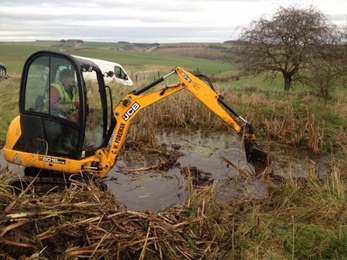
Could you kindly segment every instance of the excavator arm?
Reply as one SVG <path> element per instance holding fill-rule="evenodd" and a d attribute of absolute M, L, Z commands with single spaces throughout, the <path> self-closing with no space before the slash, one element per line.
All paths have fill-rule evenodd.
<path fill-rule="evenodd" d="M 255 141 L 256 138 L 253 132 L 252 126 L 224 101 L 222 96 L 214 90 L 212 85 L 207 84 L 199 78 L 183 68 L 177 67 L 175 70 L 137 91 L 134 91 L 125 96 L 116 107 L 114 111 L 114 117 L 116 120 L 116 124 L 113 137 L 109 151 L 103 158 L 107 158 L 108 162 L 103 165 L 111 166 L 115 163 L 119 154 L 120 150 L 124 143 L 132 120 L 142 109 L 175 93 L 184 90 L 188 91 L 197 98 L 226 123 L 234 129 L 244 140 L 247 161 L 253 165 L 255 170 L 256 174 L 263 172 L 267 167 L 269 163 L 267 154 L 263 150 L 259 149 Z M 142 94 L 174 74 L 177 74 L 179 80 L 178 82 L 146 94 Z M 239 125 L 230 114 L 242 121 L 243 126 Z M 106 171 L 100 174 L 102 177 Z"/>

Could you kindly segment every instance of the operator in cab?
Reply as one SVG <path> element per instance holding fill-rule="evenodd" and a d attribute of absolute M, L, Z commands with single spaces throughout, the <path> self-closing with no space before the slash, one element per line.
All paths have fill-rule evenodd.
<path fill-rule="evenodd" d="M 77 111 L 79 103 L 75 84 L 75 80 L 73 75 L 69 69 L 65 69 L 60 72 L 59 77 L 59 81 L 52 83 L 46 92 L 44 102 L 44 112 L 48 110 L 50 114 L 64 118 L 66 118 L 71 121 L 77 123 L 78 121 L 78 115 Z M 67 127 L 65 127 L 58 123 L 51 122 L 47 129 L 50 133 L 47 137 L 50 144 L 54 146 L 61 147 L 66 151 L 72 151 L 75 149 L 72 145 L 73 138 L 71 130 Z M 59 144 L 57 143 L 62 142 Z"/>
<path fill-rule="evenodd" d="M 76 110 L 78 107 L 78 103 L 76 95 L 76 91 L 75 82 L 74 78 L 72 74 L 69 69 L 65 69 L 60 72 L 59 77 L 60 80 L 52 84 L 46 94 L 45 101 L 44 99 L 45 104 L 45 108 L 50 110 L 52 114 L 57 115 L 61 117 L 67 118 L 72 121 L 77 121 L 77 115 Z"/>

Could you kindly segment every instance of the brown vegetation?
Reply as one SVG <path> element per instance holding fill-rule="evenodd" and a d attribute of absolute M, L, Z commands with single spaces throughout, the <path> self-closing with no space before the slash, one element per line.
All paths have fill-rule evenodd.
<path fill-rule="evenodd" d="M 228 233 L 236 227 L 229 226 L 232 215 L 236 213 L 238 209 L 218 215 L 210 214 L 219 207 L 221 211 L 224 206 L 220 205 L 211 195 L 211 188 L 204 188 L 194 191 L 184 206 L 176 206 L 159 213 L 127 211 L 113 196 L 109 191 L 101 191 L 93 186 L 87 186 L 83 183 L 72 182 L 70 188 L 57 194 L 54 190 L 43 195 L 32 193 L 30 183 L 27 190 L 15 195 L 10 187 L 5 184 L 12 174 L 1 168 L 0 195 L 1 220 L 0 239 L 0 257 L 7 259 L 75 259 L 79 258 L 100 259 L 193 259 L 201 258 L 212 259 L 222 259 L 231 254 L 231 246 Z"/>
<path fill-rule="evenodd" d="M 112 195 L 109 191 L 101 191 L 93 186 L 87 186 L 83 183 L 73 182 L 68 190 L 58 193 L 52 191 L 42 195 L 30 192 L 30 184 L 26 191 L 17 194 L 5 183 L 13 175 L 5 169 L 0 169 L 0 258 L 5 259 L 107 259 L 240 259 L 287 259 L 291 258 L 306 259 L 340 259 L 346 256 L 345 241 L 346 208 L 344 201 L 346 200 L 345 181 L 340 178 L 340 171 L 335 168 L 330 178 L 318 179 L 312 175 L 307 179 L 289 179 L 278 186 L 268 178 L 263 180 L 270 185 L 267 198 L 257 200 L 244 198 L 231 200 L 223 203 L 216 200 L 214 193 L 217 183 L 209 187 L 191 188 L 189 197 L 184 205 L 171 207 L 162 212 L 155 213 L 148 211 L 141 212 L 126 210 Z M 241 182 L 247 180 L 241 175 L 232 181 Z"/>

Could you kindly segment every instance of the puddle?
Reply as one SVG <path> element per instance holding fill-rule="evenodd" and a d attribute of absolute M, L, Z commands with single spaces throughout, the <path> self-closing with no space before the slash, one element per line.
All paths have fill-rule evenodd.
<path fill-rule="evenodd" d="M 169 159 L 159 155 L 155 150 L 144 153 L 129 150 L 124 150 L 113 168 L 107 176 L 105 182 L 116 198 L 130 210 L 139 210 L 161 211 L 175 204 L 183 204 L 188 195 L 188 185 L 191 178 L 205 185 L 215 181 L 217 199 L 223 201 L 238 198 L 264 198 L 267 194 L 267 184 L 255 178 L 242 178 L 237 168 L 252 175 L 252 168 L 248 165 L 239 137 L 232 133 L 224 133 L 196 130 L 174 130 L 166 129 L 156 133 L 158 145 L 163 144 L 168 153 L 172 153 L 176 156 L 174 161 L 170 161 L 171 165 L 168 169 L 157 167 L 162 162 Z M 317 163 L 313 160 L 303 155 L 302 151 L 295 152 L 282 148 L 275 152 L 276 158 L 270 167 L 276 174 L 285 177 L 291 177 L 302 176 L 312 171 L 320 175 L 326 174 L 327 169 L 324 163 Z M 2 154 L 0 154 L 0 166 L 8 165 L 12 171 L 16 171 L 17 166 L 11 165 L 4 161 Z M 228 159 L 227 163 L 223 158 Z"/>

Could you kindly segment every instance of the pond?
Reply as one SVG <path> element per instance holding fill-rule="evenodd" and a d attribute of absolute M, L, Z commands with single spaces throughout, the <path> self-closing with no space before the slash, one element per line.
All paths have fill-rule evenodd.
<path fill-rule="evenodd" d="M 221 201 L 236 199 L 263 198 L 267 196 L 268 181 L 263 178 L 255 177 L 251 166 L 247 163 L 244 151 L 239 137 L 232 132 L 227 133 L 210 131 L 178 129 L 161 129 L 156 132 L 156 140 L 159 148 L 148 148 L 143 151 L 128 148 L 123 151 L 116 164 L 107 176 L 105 182 L 116 198 L 130 210 L 139 210 L 161 211 L 175 204 L 182 204 L 187 199 L 189 192 L 189 185 L 191 181 L 198 186 L 215 185 L 216 198 Z M 328 172 L 327 159 L 316 158 L 304 150 L 264 143 L 264 149 L 270 152 L 272 163 L 269 169 L 273 176 L 282 180 L 291 177 L 304 177 L 310 174 L 323 175 Z M 0 151 L 0 166 L 8 166 L 12 171 L 16 171 L 17 166 L 11 165 L 4 161 L 2 153 Z"/>
<path fill-rule="evenodd" d="M 224 201 L 236 198 L 240 199 L 263 198 L 267 196 L 267 190 L 268 182 L 261 178 L 254 176 L 253 168 L 247 163 L 244 150 L 239 137 L 232 132 L 227 133 L 210 131 L 178 129 L 161 129 L 156 132 L 157 144 L 162 146 L 173 157 L 178 156 L 169 169 L 161 170 L 156 167 L 164 160 L 172 159 L 158 155 L 161 151 L 150 150 L 143 152 L 126 151 L 119 159 L 115 166 L 109 174 L 106 183 L 120 201 L 126 205 L 129 210 L 143 210 L 160 211 L 177 203 L 184 203 L 189 193 L 189 184 L 191 179 L 199 185 L 210 185 L 214 183 L 217 200 Z M 269 169 L 275 179 L 280 180 L 292 177 L 304 177 L 310 174 L 323 175 L 328 171 L 326 160 L 313 156 L 307 151 L 290 147 L 282 147 L 278 145 L 269 148 L 265 144 L 263 149 L 269 149 L 272 159 L 272 163 Z"/>

